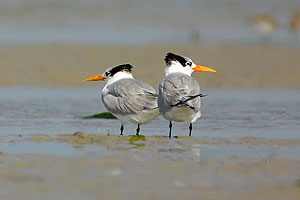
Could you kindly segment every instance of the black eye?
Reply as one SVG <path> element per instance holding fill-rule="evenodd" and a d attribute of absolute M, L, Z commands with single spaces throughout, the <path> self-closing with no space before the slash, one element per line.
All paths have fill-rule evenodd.
<path fill-rule="evenodd" d="M 109 74 L 108 71 L 107 73 L 106 71 L 105 76 L 107 76 L 108 78 Z"/>
<path fill-rule="evenodd" d="M 187 62 L 186 65 L 187 66 L 192 66 L 192 63 L 191 62 Z"/>

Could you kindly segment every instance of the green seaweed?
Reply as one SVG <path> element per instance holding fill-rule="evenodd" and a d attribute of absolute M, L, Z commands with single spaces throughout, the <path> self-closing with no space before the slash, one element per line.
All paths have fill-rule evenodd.
<path fill-rule="evenodd" d="M 83 119 L 93 119 L 97 118 L 104 119 L 117 119 L 115 116 L 108 112 L 101 112 L 103 113 L 93 114 L 95 115 L 85 116 L 81 118 Z"/>
<path fill-rule="evenodd" d="M 147 140 L 145 136 L 143 135 L 132 135 L 134 136 L 130 136 L 129 142 L 134 143 L 132 142 L 141 141 L 146 141 Z"/>
<path fill-rule="evenodd" d="M 129 143 L 131 145 L 133 145 L 137 147 L 141 147 L 145 146 L 145 143 L 135 143 L 138 141 L 145 141 L 147 140 L 145 136 L 143 135 L 132 135 L 134 136 L 130 136 Z"/>

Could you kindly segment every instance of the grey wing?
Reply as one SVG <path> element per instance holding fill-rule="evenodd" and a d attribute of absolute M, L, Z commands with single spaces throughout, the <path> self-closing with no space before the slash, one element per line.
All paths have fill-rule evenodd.
<path fill-rule="evenodd" d="M 201 101 L 200 98 L 200 87 L 197 81 L 193 78 L 189 76 L 177 73 L 176 74 L 172 74 L 166 77 L 161 83 L 159 87 L 159 91 L 158 104 L 161 111 L 167 111 L 171 109 L 172 107 L 176 106 L 180 106 L 184 105 L 193 108 L 196 112 L 200 110 Z"/>
<path fill-rule="evenodd" d="M 155 90 L 149 85 L 140 81 L 133 79 L 123 79 L 109 86 L 108 87 L 108 93 L 103 95 L 102 94 L 102 99 L 105 106 L 110 112 L 117 114 L 136 114 L 144 110 L 149 110 L 157 108 L 157 94 Z"/>
<path fill-rule="evenodd" d="M 138 80 L 135 80 L 136 83 L 142 88 L 145 93 L 151 95 L 151 96 L 153 95 L 157 97 L 158 96 L 156 91 L 153 87 L 146 83 Z"/>

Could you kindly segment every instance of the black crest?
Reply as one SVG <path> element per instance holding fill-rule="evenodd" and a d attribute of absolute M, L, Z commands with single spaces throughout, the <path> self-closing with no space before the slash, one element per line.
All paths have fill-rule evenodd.
<path fill-rule="evenodd" d="M 123 71 L 130 72 L 131 74 L 132 70 L 132 67 L 133 69 L 132 65 L 128 64 L 121 64 L 123 65 L 119 65 L 114 67 L 108 72 L 110 76 L 112 76 L 118 72 Z"/>
<path fill-rule="evenodd" d="M 179 55 L 174 54 L 169 52 L 168 54 L 167 52 L 167 54 L 164 60 L 165 60 L 165 61 L 168 66 L 170 62 L 173 61 L 179 61 L 177 62 L 181 63 L 182 66 L 185 66 L 187 61 L 185 58 Z"/>

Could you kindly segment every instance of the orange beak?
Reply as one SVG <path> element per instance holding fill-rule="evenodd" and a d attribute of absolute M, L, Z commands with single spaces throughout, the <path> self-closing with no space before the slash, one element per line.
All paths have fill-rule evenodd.
<path fill-rule="evenodd" d="M 196 65 L 196 67 L 192 69 L 195 71 L 202 72 L 216 72 L 216 71 L 208 67 L 199 65 Z"/>
<path fill-rule="evenodd" d="M 99 75 L 95 76 L 88 78 L 82 81 L 85 81 L 83 82 L 94 81 L 104 81 L 104 79 L 102 75 Z"/>

